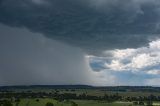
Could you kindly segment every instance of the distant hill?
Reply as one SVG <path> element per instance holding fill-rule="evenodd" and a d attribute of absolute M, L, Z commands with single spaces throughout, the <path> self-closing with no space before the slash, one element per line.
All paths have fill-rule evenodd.
<path fill-rule="evenodd" d="M 4 90 L 17 89 L 42 89 L 40 88 L 45 89 L 95 89 L 99 90 L 114 91 L 121 91 L 123 92 L 128 91 L 132 91 L 132 92 L 136 91 L 140 91 L 144 92 L 147 91 L 148 93 L 148 91 L 152 92 L 150 91 L 155 92 L 160 92 L 160 87 L 144 86 L 98 86 L 82 85 L 32 85 L 28 86 L 0 86 L 0 90 Z"/>

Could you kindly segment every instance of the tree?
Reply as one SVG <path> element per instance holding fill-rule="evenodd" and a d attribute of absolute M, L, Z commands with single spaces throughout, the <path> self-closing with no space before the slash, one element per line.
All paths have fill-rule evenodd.
<path fill-rule="evenodd" d="M 16 98 L 15 101 L 16 102 L 20 102 L 21 101 L 20 98 Z"/>
<path fill-rule="evenodd" d="M 8 101 L 4 103 L 3 106 L 12 106 L 14 105 L 10 102 Z"/>
<path fill-rule="evenodd" d="M 17 106 L 19 106 L 19 104 L 21 100 L 18 98 L 15 99 L 16 105 Z"/>
<path fill-rule="evenodd" d="M 154 95 L 150 95 L 149 97 L 148 95 L 147 106 L 153 106 L 153 101 L 156 97 Z"/>
<path fill-rule="evenodd" d="M 136 101 L 132 103 L 134 104 L 132 105 L 138 105 L 138 102 Z"/>
<path fill-rule="evenodd" d="M 19 106 L 19 102 L 16 102 L 16 106 Z"/>
<path fill-rule="evenodd" d="M 39 99 L 36 99 L 36 102 L 39 102 Z"/>
<path fill-rule="evenodd" d="M 140 106 L 144 105 L 144 102 L 143 101 L 139 101 L 139 105 L 142 105 Z"/>
<path fill-rule="evenodd" d="M 78 104 L 74 102 L 73 101 L 71 106 L 78 106 Z"/>
<path fill-rule="evenodd" d="M 147 100 L 147 106 L 153 106 L 153 101 L 149 100 L 148 102 Z"/>
<path fill-rule="evenodd" d="M 45 106 L 54 106 L 54 104 L 50 102 L 47 102 Z"/>

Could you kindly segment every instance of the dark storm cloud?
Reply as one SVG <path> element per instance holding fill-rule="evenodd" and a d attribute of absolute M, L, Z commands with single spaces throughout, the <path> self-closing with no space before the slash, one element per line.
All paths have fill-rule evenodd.
<path fill-rule="evenodd" d="M 95 52 L 102 51 L 100 50 L 119 48 L 136 47 L 141 46 L 147 43 L 149 38 L 158 37 L 160 32 L 159 28 L 160 24 L 160 0 L 140 0 L 142 1 L 136 0 L 0 0 L 0 22 L 12 26 L 25 27 L 35 32 L 40 32 L 44 34 L 48 37 L 68 43 L 72 45 L 80 47 L 88 51 Z"/>
<path fill-rule="evenodd" d="M 79 84 L 100 85 L 113 84 L 113 78 L 107 77 L 107 81 L 106 78 L 102 78 L 100 77 L 104 74 L 100 73 L 97 73 L 92 71 L 88 64 L 89 64 L 87 60 L 84 55 L 86 55 L 78 48 L 72 47 L 60 42 L 50 39 L 47 38 L 41 34 L 37 33 L 33 33 L 24 28 L 15 28 L 6 26 L 2 24 L 0 24 L 0 33 L 1 31 L 0 38 L 0 86 L 5 85 L 32 85 L 36 84 L 41 85 L 64 84 Z"/>

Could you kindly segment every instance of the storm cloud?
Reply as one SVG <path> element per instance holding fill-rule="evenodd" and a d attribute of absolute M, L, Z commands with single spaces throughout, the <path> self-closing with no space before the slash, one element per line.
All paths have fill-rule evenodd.
<path fill-rule="evenodd" d="M 160 0 L 0 0 L 0 85 L 12 85 L 55 84 L 78 84 L 101 85 L 151 85 L 151 83 L 156 84 L 155 80 L 159 80 L 160 67 L 159 66 L 159 51 L 160 23 Z"/>
<path fill-rule="evenodd" d="M 0 5 L 0 22 L 12 26 L 21 27 L 25 27 L 34 32 L 39 32 L 50 38 L 64 42 L 82 48 L 87 52 L 96 54 L 101 52 L 102 50 L 111 49 L 121 48 L 134 47 L 133 48 L 142 46 L 148 43 L 149 39 L 153 39 L 159 36 L 159 32 L 160 32 L 159 28 L 160 18 L 160 4 L 159 0 L 107 0 L 46 0 L 1 0 Z"/>
<path fill-rule="evenodd" d="M 98 73 L 93 71 L 89 65 L 89 63 L 81 49 L 69 46 L 66 44 L 50 39 L 47 38 L 41 34 L 37 33 L 33 33 L 24 28 L 16 28 L 8 27 L 4 25 L 0 24 L 0 33 L 1 31 L 0 41 L 0 85 L 38 85 L 45 85 L 58 84 L 56 85 L 63 84 L 78 84 L 101 85 L 106 84 L 113 85 L 114 83 L 114 77 L 105 75 L 103 75 L 103 72 Z"/>

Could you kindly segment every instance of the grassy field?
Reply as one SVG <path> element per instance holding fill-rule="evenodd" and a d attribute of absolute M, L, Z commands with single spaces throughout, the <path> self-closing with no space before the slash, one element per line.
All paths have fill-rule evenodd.
<path fill-rule="evenodd" d="M 39 101 L 36 101 L 36 99 L 21 99 L 21 102 L 20 100 L 19 105 L 16 105 L 16 102 L 12 102 L 13 106 L 45 106 L 47 102 L 48 103 L 49 102 L 54 104 L 54 106 L 73 106 L 72 103 L 73 102 L 77 104 L 77 106 L 133 106 L 133 102 L 125 102 L 121 101 L 111 102 L 111 103 L 99 101 L 89 100 L 72 100 L 68 102 L 59 102 L 55 100 L 51 99 L 47 98 L 49 99 L 45 98 L 47 99 L 39 99 Z M 160 102 L 153 102 L 153 106 L 160 106 Z M 145 105 L 146 106 L 146 102 Z"/>
<path fill-rule="evenodd" d="M 35 89 L 9 89 L 13 92 L 19 94 L 17 93 L 24 94 L 21 92 L 31 93 L 35 93 L 39 94 L 39 92 L 43 92 L 47 94 L 52 94 L 56 93 L 61 94 L 69 93 L 73 94 L 77 94 L 77 98 L 80 95 L 80 96 L 85 93 L 87 95 L 99 97 L 103 97 L 105 94 L 110 95 L 112 95 L 117 94 L 123 98 L 116 100 L 116 102 L 114 102 L 110 103 L 103 99 L 104 100 L 96 99 L 77 99 L 71 100 L 73 99 L 68 99 L 71 101 L 65 101 L 61 102 L 54 100 L 52 96 L 46 96 L 42 97 L 42 98 L 38 96 L 38 97 L 25 97 L 20 98 L 20 101 L 18 106 L 45 106 L 47 102 L 50 102 L 54 104 L 54 106 L 72 106 L 73 102 L 77 104 L 79 105 L 77 106 L 133 106 L 134 99 L 132 102 L 127 102 L 132 100 L 126 100 L 127 97 L 135 97 L 139 98 L 139 96 L 144 97 L 150 96 L 151 94 L 155 96 L 160 96 L 160 92 L 154 91 L 134 91 L 129 90 L 123 91 L 109 91 L 101 89 L 51 89 L 49 88 L 45 89 L 41 88 L 37 88 Z M 157 101 L 152 103 L 154 104 L 152 105 L 156 106 L 160 106 L 160 101 L 155 100 Z M 17 102 L 12 102 L 13 106 L 17 106 L 16 103 Z M 143 102 L 146 104 L 146 103 L 145 99 Z M 30 98 L 28 99 L 23 99 L 25 98 Z M 37 99 L 37 98 L 38 98 L 38 102 Z M 2 93 L 3 95 L 3 92 Z M 99 100 L 101 101 L 98 101 Z"/>
<path fill-rule="evenodd" d="M 21 99 L 19 106 L 46 106 L 44 105 L 48 102 L 50 102 L 54 104 L 54 106 L 72 106 L 72 103 L 70 102 L 59 102 L 55 100 L 51 99 L 39 99 L 38 103 L 36 100 L 37 99 Z M 132 104 L 132 102 L 123 102 L 119 101 L 111 103 L 106 102 L 102 102 L 90 100 L 71 100 L 73 101 L 77 104 L 79 105 L 77 106 L 131 106 Z M 160 102 L 154 102 L 153 105 L 156 106 L 160 106 Z M 13 103 L 13 106 L 16 106 L 16 103 Z"/>
<path fill-rule="evenodd" d="M 77 106 L 127 106 L 133 103 L 129 102 L 117 102 L 109 103 L 105 102 L 91 101 L 77 100 L 78 101 L 74 101 L 79 105 Z"/>
<path fill-rule="evenodd" d="M 72 103 L 70 102 L 59 102 L 55 100 L 51 99 L 39 99 L 38 103 L 36 100 L 37 99 L 21 99 L 20 104 L 19 102 L 19 106 L 46 106 L 44 105 L 48 102 L 52 102 L 54 105 L 55 106 L 72 106 Z M 77 106 L 128 106 L 128 105 L 133 103 L 130 102 L 114 102 L 112 103 L 102 102 L 90 100 L 72 100 L 77 104 L 79 105 Z M 14 106 L 16 106 L 16 103 L 13 103 Z"/>

